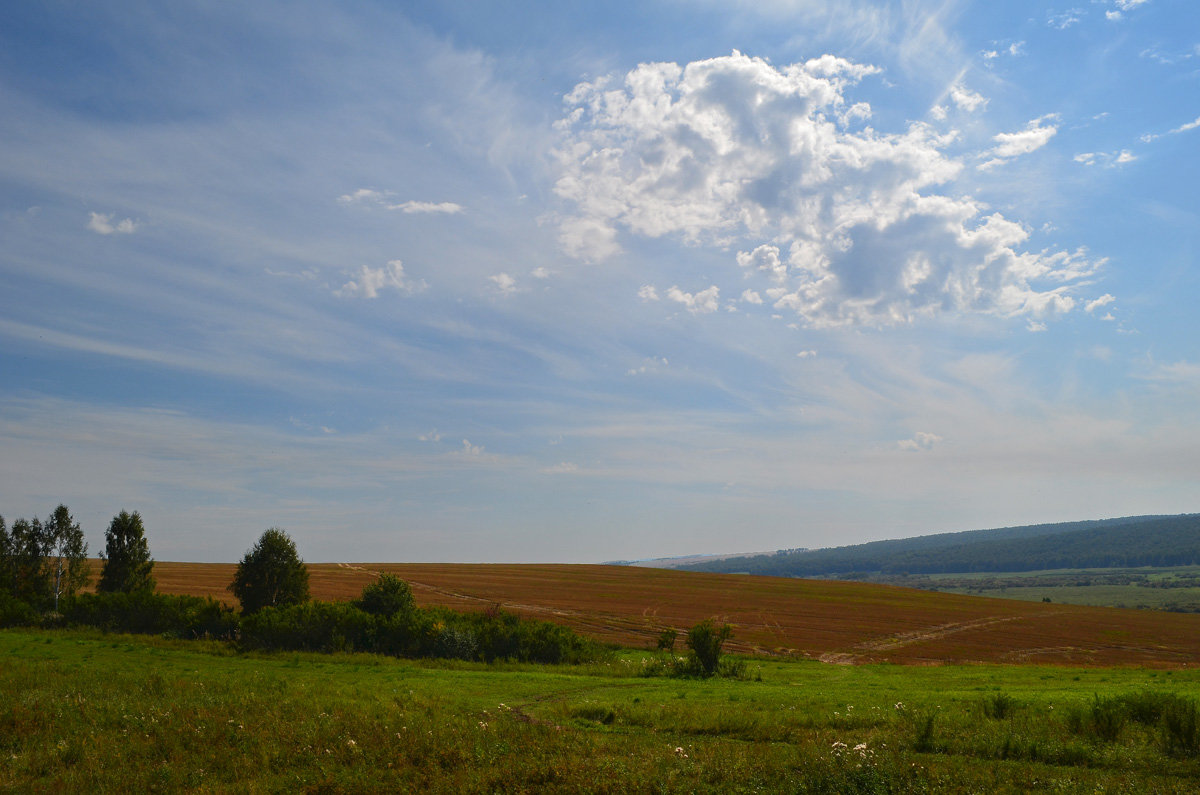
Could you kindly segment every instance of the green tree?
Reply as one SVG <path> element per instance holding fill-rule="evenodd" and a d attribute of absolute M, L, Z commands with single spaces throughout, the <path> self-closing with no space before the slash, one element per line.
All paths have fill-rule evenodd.
<path fill-rule="evenodd" d="M 370 614 L 386 617 L 390 617 L 403 613 L 409 613 L 416 607 L 411 588 L 408 583 L 395 575 L 384 573 L 376 580 L 365 587 L 360 598 L 352 602 L 354 606 Z"/>
<path fill-rule="evenodd" d="M 711 620 L 705 620 L 694 626 L 688 632 L 686 643 L 694 656 L 702 674 L 706 676 L 712 676 L 717 673 L 723 644 L 732 636 L 732 628 L 727 624 L 717 628 Z"/>
<path fill-rule="evenodd" d="M 9 543 L 11 547 L 11 592 L 17 598 L 40 609 L 48 602 L 52 592 L 48 568 L 45 564 L 51 548 L 50 536 L 42 524 L 36 517 L 32 520 L 19 519 L 13 522 Z"/>
<path fill-rule="evenodd" d="M 309 599 L 308 579 L 309 575 L 303 561 L 299 557 L 294 543 L 285 531 L 276 526 L 265 531 L 257 542 L 246 554 L 237 567 L 234 579 L 229 588 L 241 604 L 243 613 L 250 614 L 263 608 L 303 603 Z"/>
<path fill-rule="evenodd" d="M 91 573 L 87 558 L 87 544 L 80 526 L 73 518 L 65 505 L 60 504 L 45 524 L 50 540 L 49 561 L 53 579 L 54 607 L 57 612 L 60 595 L 72 596 L 89 582 Z"/>
<path fill-rule="evenodd" d="M 0 593 L 12 593 L 14 584 L 14 552 L 13 543 L 2 515 L 0 515 Z"/>
<path fill-rule="evenodd" d="M 131 514 L 122 510 L 112 521 L 105 535 L 106 547 L 102 556 L 103 564 L 97 590 L 101 592 L 138 592 L 154 590 L 155 580 L 152 575 L 154 562 L 150 555 L 141 517 L 136 511 Z"/>

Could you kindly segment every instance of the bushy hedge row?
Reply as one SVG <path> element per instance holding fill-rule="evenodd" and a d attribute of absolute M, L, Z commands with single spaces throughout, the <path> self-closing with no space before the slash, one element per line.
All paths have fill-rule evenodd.
<path fill-rule="evenodd" d="M 549 622 L 530 620 L 497 609 L 467 614 L 436 608 L 422 609 L 401 601 L 398 608 L 382 610 L 368 597 L 352 603 L 312 601 L 290 606 L 266 608 L 243 616 L 209 597 L 180 596 L 143 591 L 134 593 L 81 594 L 62 601 L 59 614 L 43 615 L 22 601 L 0 592 L 0 626 L 89 626 L 106 631 L 164 635 L 186 639 L 209 638 L 234 642 L 244 650 L 358 651 L 401 657 L 423 657 L 492 662 L 498 660 L 544 663 L 577 663 L 598 659 L 606 653 L 605 647 L 566 628 Z M 379 593 L 366 591 L 364 597 Z"/>
<path fill-rule="evenodd" d="M 523 619 L 514 614 L 497 611 L 467 614 L 435 609 L 415 609 L 390 615 L 379 615 L 366 612 L 352 603 L 313 602 L 278 608 L 267 608 L 242 618 L 239 644 L 245 649 L 329 651 L 358 651 L 408 657 L 427 657 L 485 661 L 506 660 L 545 663 L 572 663 L 597 659 L 604 651 L 598 644 L 554 623 Z"/>
<path fill-rule="evenodd" d="M 233 609 L 209 597 L 202 598 L 193 596 L 160 594 L 152 591 L 141 591 L 130 593 L 117 592 L 111 593 L 83 594 L 64 600 L 60 608 L 62 623 L 94 627 L 104 630 L 140 634 L 160 634 L 189 639 L 206 638 L 233 640 L 236 636 L 240 620 Z"/>

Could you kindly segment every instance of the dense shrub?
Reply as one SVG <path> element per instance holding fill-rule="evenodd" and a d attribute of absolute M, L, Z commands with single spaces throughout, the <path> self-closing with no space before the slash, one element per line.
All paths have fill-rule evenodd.
<path fill-rule="evenodd" d="M 471 633 L 477 641 L 479 658 L 485 661 L 506 660 L 557 664 L 581 662 L 597 659 L 604 652 L 598 644 L 577 634 L 568 628 L 549 622 L 528 619 L 497 609 L 491 609 L 485 612 L 463 614 L 444 611 L 439 614 L 447 627 Z"/>
<path fill-rule="evenodd" d="M 314 601 L 280 607 L 266 607 L 242 617 L 240 644 L 246 649 L 281 649 L 329 652 L 338 651 L 370 651 L 371 626 L 373 617 L 348 603 Z"/>
<path fill-rule="evenodd" d="M 29 626 L 38 626 L 41 622 L 41 614 L 28 604 L 3 591 L 0 591 L 0 627 Z"/>
<path fill-rule="evenodd" d="M 410 613 L 415 609 L 415 602 L 411 588 L 405 581 L 394 575 L 384 573 L 376 581 L 365 586 L 360 598 L 352 603 L 357 608 L 372 615 L 388 617 Z"/>
<path fill-rule="evenodd" d="M 164 634 L 182 638 L 202 638 L 230 639 L 235 635 L 238 624 L 237 616 L 232 609 L 209 597 L 203 598 L 192 596 L 159 594 L 151 591 L 142 590 L 133 592 L 117 592 L 77 595 L 63 601 L 61 607 L 62 620 L 67 624 L 89 626 L 108 631 L 148 634 Z"/>

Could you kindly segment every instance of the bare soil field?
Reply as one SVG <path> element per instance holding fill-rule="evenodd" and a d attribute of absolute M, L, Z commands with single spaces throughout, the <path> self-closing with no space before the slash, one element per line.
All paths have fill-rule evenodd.
<path fill-rule="evenodd" d="M 419 604 L 474 611 L 495 605 L 525 615 L 565 624 L 586 635 L 636 648 L 651 646 L 664 627 L 682 631 L 708 617 L 734 626 L 733 652 L 799 656 L 843 664 L 874 662 L 929 664 L 980 662 L 1185 667 L 1200 664 L 1200 615 L 1025 602 L 941 593 L 863 583 L 685 572 L 621 566 L 528 564 L 426 564 L 330 563 L 309 565 L 312 597 L 327 600 L 352 600 L 378 573 L 389 572 L 409 581 Z M 154 573 L 161 592 L 209 596 L 234 604 L 226 588 L 233 576 L 235 565 L 157 562 Z"/>

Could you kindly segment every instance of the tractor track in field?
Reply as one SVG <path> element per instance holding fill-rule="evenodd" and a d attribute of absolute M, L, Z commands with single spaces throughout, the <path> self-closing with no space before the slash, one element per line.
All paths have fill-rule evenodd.
<path fill-rule="evenodd" d="M 869 640 L 855 645 L 852 651 L 845 652 L 831 651 L 819 656 L 820 661 L 833 664 L 854 664 L 870 659 L 873 653 L 891 651 L 916 644 L 940 639 L 956 633 L 985 628 L 1007 622 L 1022 620 L 1024 616 L 990 616 L 968 621 L 946 623 L 927 628 Z"/>

